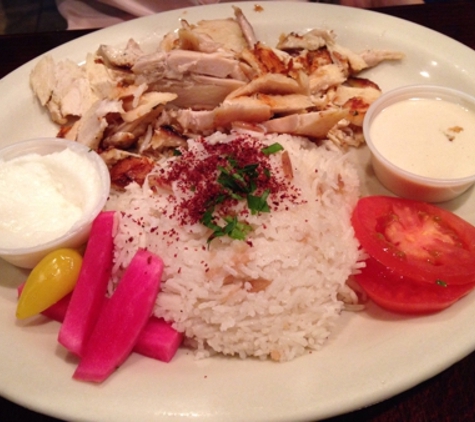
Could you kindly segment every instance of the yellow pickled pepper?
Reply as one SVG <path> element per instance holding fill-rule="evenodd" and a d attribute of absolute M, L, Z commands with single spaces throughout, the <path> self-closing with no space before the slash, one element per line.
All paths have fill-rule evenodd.
<path fill-rule="evenodd" d="M 68 248 L 62 248 L 48 254 L 34 267 L 26 281 L 17 304 L 16 317 L 20 319 L 24 319 L 40 313 L 70 293 L 74 288 L 78 279 L 82 263 L 82 256 L 77 250 Z"/>

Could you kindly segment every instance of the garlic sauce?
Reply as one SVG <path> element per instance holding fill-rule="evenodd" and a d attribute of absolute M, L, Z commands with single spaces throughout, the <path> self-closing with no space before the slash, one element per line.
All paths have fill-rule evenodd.
<path fill-rule="evenodd" d="M 47 155 L 32 153 L 6 161 L 0 160 L 0 248 L 18 248 L 33 247 L 47 242 L 65 234 L 70 228 L 95 206 L 101 191 L 101 181 L 94 166 L 86 157 L 68 149 Z"/>
<path fill-rule="evenodd" d="M 466 177 L 475 174 L 475 111 L 458 104 L 433 98 L 411 98 L 391 104 L 382 110 L 373 120 L 370 131 L 374 146 L 386 159 L 402 169 L 417 175 L 442 179 L 452 179 Z"/>

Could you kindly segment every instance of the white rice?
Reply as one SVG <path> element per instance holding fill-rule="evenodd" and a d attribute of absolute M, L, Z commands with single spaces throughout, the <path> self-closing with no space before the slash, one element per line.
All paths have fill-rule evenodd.
<path fill-rule="evenodd" d="M 169 193 L 155 194 L 146 182 L 142 188 L 135 184 L 129 185 L 125 193 L 113 193 L 106 207 L 124 212 L 115 241 L 115 281 L 138 248 L 147 248 L 161 256 L 165 264 L 164 275 L 154 314 L 173 322 L 176 329 L 185 333 L 188 345 L 194 348 L 198 357 L 206 357 L 215 352 L 245 358 L 250 356 L 285 361 L 321 347 L 327 339 L 345 305 L 344 301 L 357 302 L 356 297 L 346 285 L 347 278 L 357 270 L 360 256 L 349 217 L 359 195 L 359 181 L 356 171 L 346 153 L 329 143 L 318 146 L 306 139 L 287 135 L 265 135 L 252 133 L 265 144 L 280 143 L 289 154 L 293 170 L 293 183 L 301 192 L 300 201 L 283 204 L 269 213 L 247 216 L 245 220 L 255 228 L 244 241 L 222 237 L 214 239 L 208 246 L 206 241 L 211 231 L 200 224 L 181 225 L 170 213 Z M 268 280 L 271 284 L 257 293 L 248 291 L 256 280 Z M 208 138 L 207 142 L 228 142 L 235 136 L 218 133 Z M 281 152 L 270 156 L 276 172 L 281 171 Z M 175 158 L 169 158 L 159 164 L 166 169 Z M 190 139 L 189 148 L 200 149 L 200 144 Z"/>

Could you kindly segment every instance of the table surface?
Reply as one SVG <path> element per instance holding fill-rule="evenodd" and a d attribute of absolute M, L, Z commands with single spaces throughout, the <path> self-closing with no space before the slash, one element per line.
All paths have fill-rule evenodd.
<path fill-rule="evenodd" d="M 475 352 L 440 374 L 405 392 L 383 402 L 361 410 L 326 420 L 326 422 L 357 422 L 361 421 L 376 422 L 416 421 L 421 422 L 453 422 L 475 421 Z M 460 42 L 475 50 L 475 1 L 471 0 L 460 1 L 454 0 L 447 3 L 390 7 L 375 9 L 380 12 L 405 19 L 435 30 Z M 59 32 L 6 35 L 0 36 L 0 50 L 2 54 L 0 65 L 0 78 L 14 70 L 31 59 L 59 45 L 86 34 L 91 31 L 65 31 Z M 0 421 L 54 422 L 59 420 L 36 413 L 0 398 Z"/>

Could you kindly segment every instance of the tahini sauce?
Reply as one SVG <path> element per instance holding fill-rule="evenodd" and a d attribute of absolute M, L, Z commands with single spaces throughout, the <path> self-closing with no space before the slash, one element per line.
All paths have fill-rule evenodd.
<path fill-rule="evenodd" d="M 453 179 L 469 176 L 475 174 L 475 112 L 458 104 L 435 99 L 416 98 L 399 102 L 386 107 L 374 120 L 370 129 L 370 134 L 375 147 L 385 158 L 397 166 L 412 173 L 423 176 L 441 179 Z"/>
<path fill-rule="evenodd" d="M 0 248 L 16 248 L 33 247 L 50 241 L 64 234 L 87 212 L 93 207 L 100 190 L 100 179 L 91 162 L 85 157 L 73 151 L 66 149 L 62 151 L 43 156 L 33 153 L 6 161 L 0 160 Z"/>

